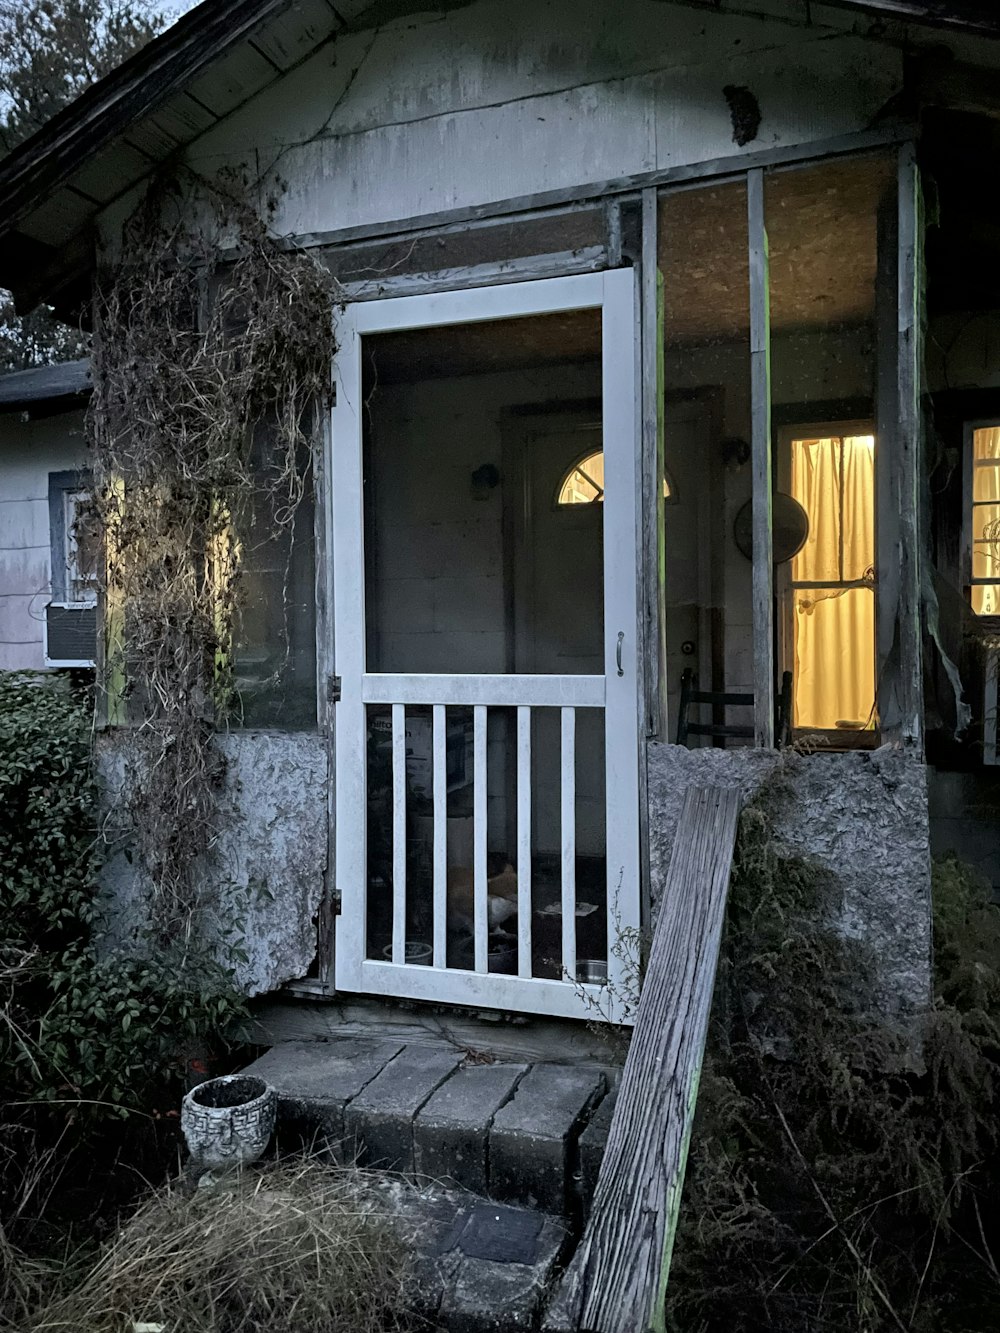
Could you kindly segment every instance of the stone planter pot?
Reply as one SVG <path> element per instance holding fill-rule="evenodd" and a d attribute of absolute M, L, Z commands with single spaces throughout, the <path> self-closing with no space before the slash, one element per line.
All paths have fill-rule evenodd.
<path fill-rule="evenodd" d="M 224 1169 L 252 1163 L 264 1153 L 274 1129 L 277 1101 L 276 1090 L 258 1077 L 236 1074 L 211 1079 L 190 1090 L 183 1099 L 181 1111 L 181 1127 L 193 1161 L 205 1170 Z"/>

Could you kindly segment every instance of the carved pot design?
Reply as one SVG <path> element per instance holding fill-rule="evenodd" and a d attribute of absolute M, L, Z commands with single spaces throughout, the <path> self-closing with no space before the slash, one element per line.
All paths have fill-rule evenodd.
<path fill-rule="evenodd" d="M 193 1161 L 206 1169 L 223 1169 L 252 1163 L 260 1157 L 268 1145 L 275 1126 L 277 1098 L 276 1090 L 259 1078 L 242 1074 L 214 1078 L 195 1087 L 184 1096 L 181 1111 L 181 1127 Z"/>

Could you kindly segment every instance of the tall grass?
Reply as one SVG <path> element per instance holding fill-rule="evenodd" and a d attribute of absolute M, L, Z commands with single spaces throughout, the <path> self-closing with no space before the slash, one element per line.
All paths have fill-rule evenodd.
<path fill-rule="evenodd" d="M 12 1313 L 0 1327 L 15 1333 L 127 1333 L 144 1324 L 185 1333 L 233 1333 L 258 1329 L 273 1333 L 381 1333 L 404 1326 L 409 1274 L 406 1244 L 394 1228 L 386 1207 L 363 1172 L 335 1168 L 312 1158 L 232 1175 L 209 1188 L 190 1189 L 175 1183 L 151 1194 L 74 1285 L 40 1300 L 39 1270 L 16 1254 L 7 1277 L 5 1300 Z"/>

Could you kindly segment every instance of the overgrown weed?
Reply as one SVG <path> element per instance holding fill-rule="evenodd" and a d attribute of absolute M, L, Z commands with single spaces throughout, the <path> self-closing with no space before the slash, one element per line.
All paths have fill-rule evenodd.
<path fill-rule="evenodd" d="M 717 1333 L 884 1333 L 970 1333 L 992 1327 L 1000 1295 L 997 1083 L 1000 1066 L 1000 913 L 973 874 L 952 859 L 934 866 L 936 999 L 919 1029 L 893 1028 L 873 1016 L 877 958 L 859 941 L 847 940 L 828 927 L 831 886 L 822 871 L 804 861 L 779 855 L 764 804 L 755 802 L 742 815 L 723 954 L 668 1296 L 669 1328 Z"/>
<path fill-rule="evenodd" d="M 140 1324 L 152 1324 L 189 1333 L 222 1333 L 265 1328 L 271 1333 L 383 1333 L 403 1327 L 411 1278 L 405 1242 L 393 1227 L 387 1206 L 363 1172 L 332 1167 L 313 1158 L 224 1176 L 213 1187 L 189 1189 L 174 1183 L 152 1194 L 124 1224 L 82 1280 L 11 1327 L 21 1333 L 123 1333 Z"/>

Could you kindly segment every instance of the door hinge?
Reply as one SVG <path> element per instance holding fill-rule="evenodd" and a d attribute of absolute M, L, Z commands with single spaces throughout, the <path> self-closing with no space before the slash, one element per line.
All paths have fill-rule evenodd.
<path fill-rule="evenodd" d="M 332 704 L 340 701 L 342 696 L 342 678 L 338 675 L 330 674 L 327 679 L 327 701 Z"/>

